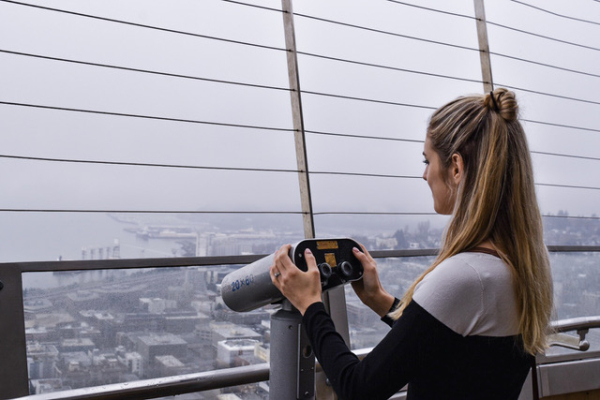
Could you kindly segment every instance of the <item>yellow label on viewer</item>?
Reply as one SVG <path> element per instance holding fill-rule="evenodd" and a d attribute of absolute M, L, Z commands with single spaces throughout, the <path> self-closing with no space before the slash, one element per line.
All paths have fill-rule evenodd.
<path fill-rule="evenodd" d="M 336 267 L 337 265 L 337 263 L 336 258 L 334 253 L 326 253 L 324 254 L 325 258 L 325 262 L 331 266 L 332 267 Z"/>
<path fill-rule="evenodd" d="M 317 249 L 320 250 L 325 250 L 338 249 L 338 242 L 333 240 L 329 240 L 331 241 L 317 241 Z"/>

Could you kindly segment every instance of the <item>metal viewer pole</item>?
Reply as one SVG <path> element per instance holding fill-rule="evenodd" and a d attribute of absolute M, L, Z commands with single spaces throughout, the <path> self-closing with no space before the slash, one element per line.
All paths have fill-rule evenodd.
<path fill-rule="evenodd" d="M 302 317 L 299 311 L 294 308 L 288 300 L 284 300 L 282 309 L 276 312 L 271 318 L 270 376 L 269 389 L 269 400 L 284 400 L 315 399 L 315 357 L 307 336 L 302 326 Z"/>

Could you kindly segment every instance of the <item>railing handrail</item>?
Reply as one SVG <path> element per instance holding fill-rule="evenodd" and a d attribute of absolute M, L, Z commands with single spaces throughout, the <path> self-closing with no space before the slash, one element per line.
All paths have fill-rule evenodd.
<path fill-rule="evenodd" d="M 551 324 L 552 329 L 557 332 L 562 332 L 575 331 L 585 329 L 600 328 L 600 316 L 587 316 L 585 317 L 579 317 L 575 318 L 565 319 L 554 321 Z"/>
<path fill-rule="evenodd" d="M 48 261 L 18 262 L 0 263 L 0 269 L 4 266 L 16 266 L 22 273 L 33 272 L 53 272 L 68 271 L 91 270 L 110 270 L 123 269 L 146 268 L 179 267 L 184 266 L 203 266 L 226 265 L 247 264 L 257 260 L 267 255 L 233 255 L 230 256 L 188 257 L 150 258 L 120 259 L 84 260 L 62 261 Z"/>
<path fill-rule="evenodd" d="M 31 395 L 20 398 L 33 400 L 56 399 L 114 399 L 121 398 L 142 399 L 153 398 L 185 393 L 190 393 L 269 380 L 269 364 L 260 364 L 250 366 L 217 370 L 191 374 L 145 380 L 58 392 L 50 394 Z M 139 259 L 27 262 L 0 263 L 0 268 L 10 267 L 21 272 L 43 272 L 85 270 L 174 267 L 248 264 L 266 255 L 253 255 L 202 257 Z M 551 324 L 555 331 L 562 332 L 600 327 L 600 316 L 591 316 L 556 321 Z M 434 256 L 438 253 L 438 249 L 409 249 L 405 250 L 380 250 L 371 252 L 374 258 L 419 257 Z M 550 252 L 600 252 L 600 246 L 548 246 Z M 354 351 L 362 359 L 371 349 L 362 349 Z"/>
<path fill-rule="evenodd" d="M 122 399 L 141 400 L 210 390 L 265 381 L 269 379 L 269 364 L 260 364 L 182 375 L 142 380 L 130 382 L 75 389 L 52 393 L 31 395 L 18 398 L 24 400 L 46 400 L 55 399 L 68 400 L 91 399 Z"/>
<path fill-rule="evenodd" d="M 269 379 L 269 363 L 230 368 L 191 374 L 143 380 L 131 382 L 76 389 L 53 393 L 32 395 L 21 397 L 14 400 L 81 400 L 104 399 L 109 400 L 126 398 L 134 400 L 155 398 L 180 394 L 190 393 L 265 381 Z M 564 332 L 585 329 L 600 328 L 600 315 L 559 320 L 552 322 L 551 327 L 558 332 Z M 371 352 L 373 348 L 365 348 L 352 351 L 361 359 Z M 316 372 L 322 371 L 317 361 Z"/>
<path fill-rule="evenodd" d="M 15 262 L 0 263 L 0 268 L 7 266 L 16 266 L 22 273 L 33 272 L 50 272 L 88 270 L 103 270 L 170 267 L 191 266 L 203 266 L 226 265 L 248 264 L 268 255 L 266 254 L 255 254 L 251 255 L 208 256 L 200 257 L 180 257 L 158 258 L 124 259 L 84 260 L 60 261 L 49 261 Z M 439 249 L 400 249 L 396 250 L 374 250 L 369 253 L 375 258 L 401 258 L 435 256 L 439 253 Z M 600 246 L 547 246 L 548 252 L 600 252 Z"/>
<path fill-rule="evenodd" d="M 248 366 L 237 367 L 184 375 L 142 380 L 131 382 L 68 390 L 44 394 L 31 395 L 18 398 L 13 400 L 57 400 L 108 399 L 106 400 L 127 398 L 134 400 L 155 398 L 203 391 L 264 381 L 269 380 L 269 363 L 265 363 Z M 352 351 L 361 359 L 371 352 L 372 348 L 366 348 Z M 318 362 L 316 368 L 317 372 L 322 371 Z"/>

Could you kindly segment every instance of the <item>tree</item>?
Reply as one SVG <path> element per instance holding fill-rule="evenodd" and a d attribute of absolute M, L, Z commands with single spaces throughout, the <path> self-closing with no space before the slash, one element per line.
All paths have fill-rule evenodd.
<path fill-rule="evenodd" d="M 407 249 L 409 246 L 409 244 L 405 237 L 404 231 L 401 229 L 395 232 L 393 236 L 396 239 L 397 243 L 395 249 Z"/>

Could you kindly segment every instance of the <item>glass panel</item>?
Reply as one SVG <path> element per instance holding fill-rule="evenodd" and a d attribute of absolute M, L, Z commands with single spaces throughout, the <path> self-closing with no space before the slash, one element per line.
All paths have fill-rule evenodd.
<path fill-rule="evenodd" d="M 494 83 L 497 87 L 507 86 L 517 94 L 533 158 L 538 197 L 543 214 L 554 216 L 546 219 L 546 243 L 554 245 L 597 245 L 596 235 L 586 226 L 592 224 L 597 231 L 600 178 L 597 173 L 599 160 L 597 150 L 600 140 L 597 134 L 600 123 L 598 108 L 598 77 L 593 67 L 597 62 L 598 36 L 591 33 L 596 27 L 583 21 L 598 10 L 593 3 L 581 3 L 575 8 L 566 6 L 565 2 L 545 2 L 543 7 L 532 7 L 524 3 L 511 2 L 501 5 L 497 2 L 486 2 L 486 15 L 489 22 L 488 28 Z"/>
<path fill-rule="evenodd" d="M 301 215 L 203 214 L 97 214 L 86 213 L 64 214 L 0 213 L 0 247 L 1 261 L 88 260 L 127 258 L 150 258 L 235 255 L 246 254 L 269 254 L 282 245 L 283 241 L 296 242 L 303 238 Z"/>
<path fill-rule="evenodd" d="M 23 276 L 28 365 L 32 394 L 191 373 L 267 362 L 269 352 L 270 306 L 250 312 L 236 314 L 225 307 L 218 293 L 221 279 L 237 266 L 215 266 L 211 267 L 157 268 L 147 269 L 28 273 Z M 264 392 L 263 384 L 245 386 L 246 391 Z M 222 392 L 232 392 L 231 387 Z"/>
<path fill-rule="evenodd" d="M 553 272 L 556 320 L 590 316 L 600 316 L 600 276 L 598 272 L 598 265 L 600 261 L 600 253 L 551 253 L 551 260 Z M 590 344 L 589 351 L 600 351 L 600 329 L 591 329 L 586 337 Z M 551 356 L 565 354 L 577 354 L 581 351 L 555 346 L 547 350 L 546 354 Z M 578 336 L 576 332 L 569 332 L 570 335 Z"/>
<path fill-rule="evenodd" d="M 251 247 L 285 231 L 303 237 L 288 84 L 288 75 L 280 1 L 272 0 L 245 4 L 208 0 L 175 4 L 167 2 L 62 1 L 44 5 L 58 10 L 3 3 L 0 7 L 0 52 L 0 85 L 3 89 L 0 107 L 0 169 L 12 172 L 0 176 L 4 195 L 0 201 L 0 262 L 76 259 L 168 257 L 174 256 L 237 254 L 260 251 Z M 55 210 L 134 211 L 138 214 L 47 213 Z M 169 214 L 176 211 L 204 212 L 208 214 Z M 210 214 L 250 211 L 257 214 Z M 259 214 L 271 211 L 291 213 L 271 215 Z"/>
<path fill-rule="evenodd" d="M 553 318 L 557 320 L 589 316 L 600 316 L 600 274 L 598 274 L 598 265 L 600 261 L 600 253 L 551 253 L 550 258 L 554 282 L 555 314 Z M 350 286 L 346 286 L 347 303 L 352 349 L 374 347 L 389 330 L 387 326 L 379 320 L 378 316 L 361 303 Z M 401 297 L 408 287 L 421 272 L 434 261 L 434 257 L 415 257 L 411 258 L 394 258 L 376 259 L 381 280 L 386 290 L 397 297 Z M 590 350 L 600 350 L 600 330 L 591 330 L 588 336 L 591 346 Z M 573 351 L 553 346 L 547 353 L 551 355 L 568 353 Z"/>
<path fill-rule="evenodd" d="M 377 314 L 361 303 L 350 286 L 345 286 L 346 291 L 349 327 L 350 331 L 351 345 L 352 349 L 357 349 L 373 347 L 388 333 L 390 329 L 388 325 L 382 322 Z M 382 284 L 387 291 L 397 297 L 400 298 L 412 283 L 433 261 L 435 257 L 413 257 L 411 258 L 393 258 L 377 259 L 378 270 Z"/>
<path fill-rule="evenodd" d="M 598 267 L 600 260 L 600 253 L 551 253 L 551 261 L 553 273 L 555 300 L 555 304 L 557 319 L 563 319 L 579 317 L 600 315 L 600 275 L 598 272 Z"/>

